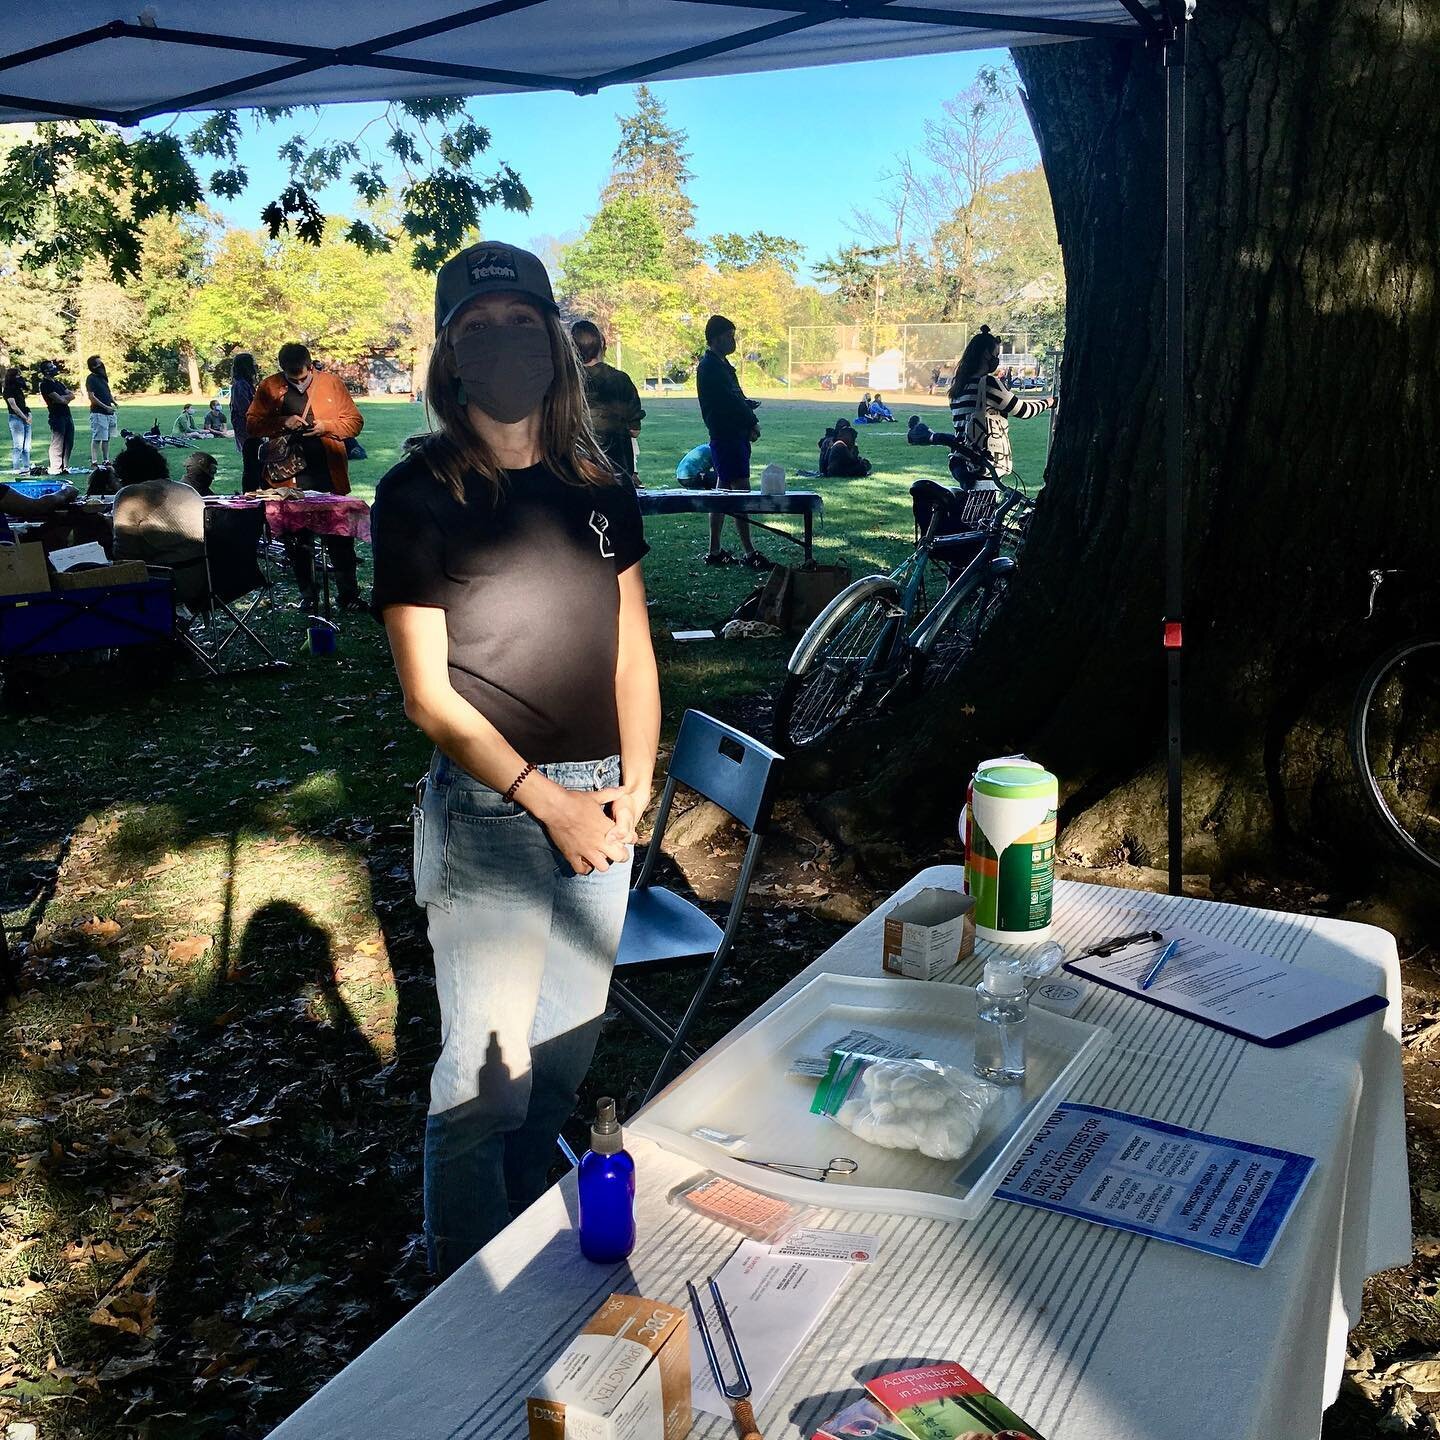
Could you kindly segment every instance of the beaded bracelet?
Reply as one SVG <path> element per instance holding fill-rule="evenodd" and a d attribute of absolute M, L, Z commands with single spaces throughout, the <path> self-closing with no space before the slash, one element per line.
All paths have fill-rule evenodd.
<path fill-rule="evenodd" d="M 506 791 L 503 798 L 507 803 L 512 801 L 516 793 L 524 781 L 536 768 L 535 763 L 527 763 Z"/>

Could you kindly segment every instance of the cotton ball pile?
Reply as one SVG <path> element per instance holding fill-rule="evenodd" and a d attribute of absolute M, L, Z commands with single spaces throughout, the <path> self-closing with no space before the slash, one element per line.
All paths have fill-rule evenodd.
<path fill-rule="evenodd" d="M 835 1118 L 860 1139 L 880 1147 L 916 1151 L 938 1160 L 962 1159 L 974 1142 L 986 1111 L 994 1097 L 994 1087 L 962 1079 L 941 1070 L 905 1061 L 879 1060 L 866 1067 L 853 1094 L 840 1108 Z"/>

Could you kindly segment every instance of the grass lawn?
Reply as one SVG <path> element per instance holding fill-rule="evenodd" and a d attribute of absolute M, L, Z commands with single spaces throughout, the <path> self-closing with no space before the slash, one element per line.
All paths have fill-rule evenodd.
<path fill-rule="evenodd" d="M 71 666 L 36 713 L 0 718 L 0 909 L 18 947 L 28 987 L 0 1032 L 0 1420 L 38 1420 L 43 1438 L 260 1436 L 422 1295 L 418 1154 L 437 1024 L 422 921 L 409 892 L 409 809 L 429 746 L 404 720 L 381 629 L 365 616 L 345 616 L 337 656 L 308 658 L 298 609 L 267 622 L 292 664 L 289 671 L 205 684 L 128 684 L 125 664 Z M 685 706 L 725 709 L 774 685 L 791 641 L 675 645 L 669 631 L 723 621 L 755 576 L 703 566 L 705 520 L 685 517 L 652 522 L 647 565 L 669 737 Z M 817 954 L 874 895 L 790 809 L 768 850 L 742 937 L 743 971 L 717 993 L 702 1035 L 718 1036 Z M 847 560 L 857 574 L 895 564 L 910 543 L 909 482 L 945 472 L 943 451 L 909 449 L 899 425 L 861 433 L 877 472 L 866 481 L 797 481 L 826 495 L 817 557 Z M 854 405 L 767 400 L 755 465 L 812 466 L 822 426 Z M 642 478 L 660 487 L 701 433 L 693 399 L 652 400 L 642 442 Z M 422 413 L 405 402 L 365 402 L 367 459 L 352 470 L 356 491 L 368 497 Z M 627 1096 L 656 1059 L 624 1024 L 607 1028 L 590 1086 Z M 683 879 L 705 898 L 726 899 L 737 860 L 732 836 L 701 836 L 676 859 Z M 1015 427 L 1021 473 L 1038 481 L 1046 423 Z M 177 401 L 125 404 L 122 425 L 168 429 Z M 214 440 L 222 491 L 239 488 L 234 444 Z M 792 550 L 767 536 L 761 546 L 779 558 Z M 915 406 L 941 424 L 943 409 Z"/>

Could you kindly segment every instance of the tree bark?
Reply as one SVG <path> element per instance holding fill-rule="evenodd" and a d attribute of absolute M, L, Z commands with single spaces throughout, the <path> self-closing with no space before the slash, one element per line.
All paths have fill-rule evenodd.
<path fill-rule="evenodd" d="M 1354 818 L 1343 728 L 1358 664 L 1383 638 L 1364 622 L 1370 567 L 1433 571 L 1440 526 L 1435 457 L 1440 434 L 1435 284 L 1440 244 L 1440 109 L 1433 102 L 1440 0 L 1203 0 L 1189 42 L 1186 526 L 1186 868 L 1210 870 L 1270 849 L 1278 838 L 1342 842 Z M 1067 277 L 1067 334 L 1058 419 L 1044 489 L 1011 603 L 990 629 L 960 692 L 922 727 L 921 758 L 931 776 L 937 746 L 956 758 L 948 810 L 970 759 L 1022 745 L 1063 777 L 1069 851 L 1091 862 L 1117 852 L 1156 866 L 1166 861 L 1163 800 L 1165 670 L 1161 651 L 1163 503 L 1163 93 L 1158 57 L 1139 46 L 1088 42 L 1016 50 L 1050 186 Z"/>
<path fill-rule="evenodd" d="M 189 341 L 180 341 L 179 350 L 186 369 L 190 395 L 195 399 L 202 398 L 201 377 L 196 350 Z"/>

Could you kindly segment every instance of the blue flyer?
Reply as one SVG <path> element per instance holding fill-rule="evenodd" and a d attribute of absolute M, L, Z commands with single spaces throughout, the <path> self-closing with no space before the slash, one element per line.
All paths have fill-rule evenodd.
<path fill-rule="evenodd" d="M 1271 1147 L 1231 1140 L 1103 1108 L 1066 1103 L 1052 1114 L 994 1194 L 998 1197 L 1177 1244 L 1256 1267 L 1265 1265 L 1316 1164 L 1313 1158 Z"/>

